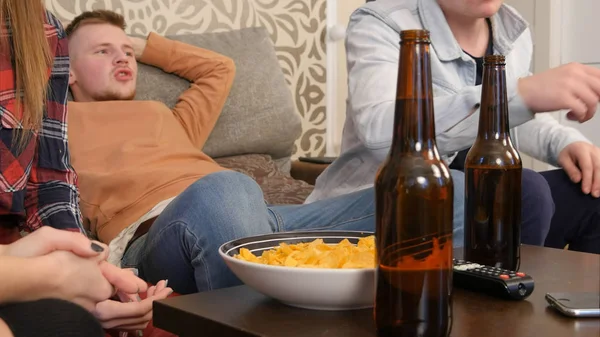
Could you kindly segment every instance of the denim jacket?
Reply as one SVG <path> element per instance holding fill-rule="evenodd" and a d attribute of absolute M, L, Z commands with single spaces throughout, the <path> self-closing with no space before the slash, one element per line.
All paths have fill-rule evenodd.
<path fill-rule="evenodd" d="M 392 140 L 399 52 L 400 31 L 408 29 L 426 29 L 430 31 L 431 46 L 430 57 L 432 72 L 436 137 L 438 149 L 445 160 L 450 163 L 456 153 L 471 146 L 477 134 L 479 117 L 478 103 L 481 97 L 481 85 L 476 85 L 476 62 L 463 51 L 455 39 L 436 0 L 378 0 L 364 5 L 352 14 L 348 28 L 346 42 L 348 79 L 348 93 L 346 117 L 342 139 L 341 155 L 318 177 L 315 189 L 306 202 L 310 202 L 351 192 L 372 186 L 377 170 L 387 155 Z M 549 114 L 533 114 L 523 102 L 517 91 L 518 79 L 529 75 L 533 48 L 531 33 L 526 22 L 512 7 L 504 4 L 491 19 L 493 34 L 494 53 L 506 56 L 507 95 L 509 102 L 509 116 L 512 138 L 518 150 L 540 160 L 556 165 L 558 155 L 563 148 L 575 141 L 589 141 L 577 130 L 560 124 Z"/>

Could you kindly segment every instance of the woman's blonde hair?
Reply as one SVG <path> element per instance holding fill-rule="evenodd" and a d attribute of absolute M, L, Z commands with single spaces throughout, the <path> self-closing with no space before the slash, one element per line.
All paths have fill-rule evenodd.
<path fill-rule="evenodd" d="M 12 37 L 7 39 L 6 34 L 0 41 L 0 53 L 8 53 L 4 55 L 12 55 L 16 85 L 15 107 L 17 112 L 23 106 L 23 113 L 21 121 L 23 128 L 12 142 L 19 147 L 26 145 L 30 134 L 40 130 L 44 114 L 44 108 L 48 91 L 48 81 L 53 60 L 47 39 L 44 24 L 45 8 L 42 0 L 0 0 L 0 27 L 2 31 L 8 28 L 12 31 Z"/>

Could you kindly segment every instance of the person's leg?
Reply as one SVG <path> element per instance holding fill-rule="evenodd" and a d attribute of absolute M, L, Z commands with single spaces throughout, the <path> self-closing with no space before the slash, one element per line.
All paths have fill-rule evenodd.
<path fill-rule="evenodd" d="M 95 317 L 83 308 L 73 303 L 56 299 L 45 299 L 37 301 L 9 304 L 0 306 L 0 320 L 4 321 L 15 337 L 44 337 L 48 336 L 75 337 L 83 336 L 96 337 L 103 337 L 105 334 L 100 324 Z"/>
<path fill-rule="evenodd" d="M 522 210 L 521 233 L 521 242 L 525 244 L 542 246 L 548 234 L 553 214 L 555 208 L 550 187 L 548 183 L 540 173 L 527 169 L 523 169 L 522 174 Z"/>
<path fill-rule="evenodd" d="M 229 171 L 212 174 L 197 181 L 171 202 L 154 223 L 148 234 L 135 241 L 124 254 L 123 265 L 127 267 L 138 267 L 141 276 L 148 282 L 155 283 L 162 279 L 169 279 L 169 284 L 177 293 L 184 294 L 221 288 L 236 285 L 240 282 L 222 260 L 217 251 L 221 244 L 238 238 L 287 230 L 310 229 L 334 229 L 374 230 L 374 197 L 372 188 L 348 195 L 305 205 L 275 206 L 268 210 L 259 186 L 250 178 L 242 174 Z M 453 172 L 455 183 L 455 225 L 459 234 L 459 242 L 462 243 L 462 203 L 464 187 L 464 179 L 461 172 Z"/>
<path fill-rule="evenodd" d="M 552 199 L 549 186 L 546 180 L 538 173 L 532 170 L 527 169 L 523 169 L 522 174 L 522 191 L 521 195 L 522 201 L 521 243 L 542 246 L 550 228 L 551 219 L 554 212 L 554 203 Z M 455 187 L 455 227 L 454 237 L 464 237 L 464 233 L 463 226 L 458 227 L 456 224 L 457 219 L 456 212 L 457 208 L 461 210 L 460 217 L 462 222 L 464 218 L 464 173 L 462 179 L 463 190 L 457 199 Z M 456 186 L 456 181 L 458 181 L 458 172 L 462 173 L 462 171 L 451 170 Z M 456 202 L 460 202 L 460 206 L 456 206 Z M 459 228 L 460 233 L 457 233 L 457 228 Z M 457 247 L 456 242 L 453 246 Z"/>
<path fill-rule="evenodd" d="M 544 245 L 548 247 L 563 249 L 568 243 L 570 250 L 600 254 L 600 199 L 584 194 L 581 190 L 581 185 L 573 183 L 562 169 L 542 172 L 541 175 L 547 180 L 556 206 L 556 210 L 551 222 L 550 231 Z"/>
<path fill-rule="evenodd" d="M 453 179 L 454 187 L 454 201 L 453 240 L 453 247 L 464 247 L 464 209 L 465 187 L 465 177 L 464 172 L 458 170 L 454 170 L 450 170 Z"/>
<path fill-rule="evenodd" d="M 141 277 L 154 284 L 163 279 L 169 279 L 169 285 L 176 293 L 184 294 L 221 288 L 236 285 L 240 282 L 228 268 L 218 253 L 219 245 L 234 239 L 273 232 L 267 209 L 261 189 L 251 177 L 232 171 L 225 171 L 208 175 L 200 179 L 175 198 L 156 220 L 147 234 L 134 242 L 125 254 L 123 261 L 126 266 L 137 266 Z"/>
<path fill-rule="evenodd" d="M 300 205 L 278 205 L 269 207 L 271 214 L 276 218 L 278 231 L 325 230 L 342 230 L 375 231 L 374 215 L 375 211 L 374 188 L 368 188 L 363 190 L 340 196 Z M 464 190 L 464 174 L 459 171 L 451 170 L 454 184 L 454 235 L 453 246 L 458 247 L 463 245 L 464 231 L 464 212 L 463 208 Z"/>

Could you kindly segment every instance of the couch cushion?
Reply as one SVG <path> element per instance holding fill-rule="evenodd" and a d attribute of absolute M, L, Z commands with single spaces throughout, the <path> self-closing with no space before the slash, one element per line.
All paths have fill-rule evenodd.
<path fill-rule="evenodd" d="M 282 172 L 278 169 L 274 161 L 267 155 L 252 154 L 250 155 L 244 155 L 219 158 L 215 160 L 222 166 L 238 172 L 243 173 L 253 178 L 259 185 L 263 191 L 265 200 L 270 204 L 302 204 L 313 189 L 313 186 L 301 180 L 297 180 Z"/>
<path fill-rule="evenodd" d="M 213 158 L 252 153 L 265 153 L 275 159 L 288 158 L 292 153 L 295 141 L 301 134 L 301 121 L 295 109 L 290 91 L 278 62 L 272 43 L 266 29 L 259 27 L 224 32 L 167 36 L 169 38 L 215 51 L 233 59 L 236 65 L 237 72 L 230 94 L 220 117 L 203 150 Z M 140 64 L 138 80 L 137 100 L 159 100 L 171 107 L 175 104 L 180 93 L 189 87 L 189 82 L 176 76 L 167 74 L 156 68 Z"/>

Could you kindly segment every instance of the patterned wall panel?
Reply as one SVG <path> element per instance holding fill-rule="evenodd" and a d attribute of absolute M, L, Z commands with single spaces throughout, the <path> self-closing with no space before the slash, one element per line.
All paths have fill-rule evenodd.
<path fill-rule="evenodd" d="M 62 20 L 69 21 L 83 11 L 95 9 L 111 9 L 124 15 L 128 23 L 128 34 L 145 35 L 152 31 L 165 35 L 173 35 L 189 33 L 215 32 L 248 27 L 263 26 L 270 32 L 284 74 L 293 96 L 297 109 L 303 120 L 303 134 L 296 144 L 295 156 L 315 156 L 324 154 L 326 107 L 325 95 L 326 81 L 325 33 L 326 29 L 325 15 L 326 9 L 326 0 L 46 0 L 46 7 Z"/>

